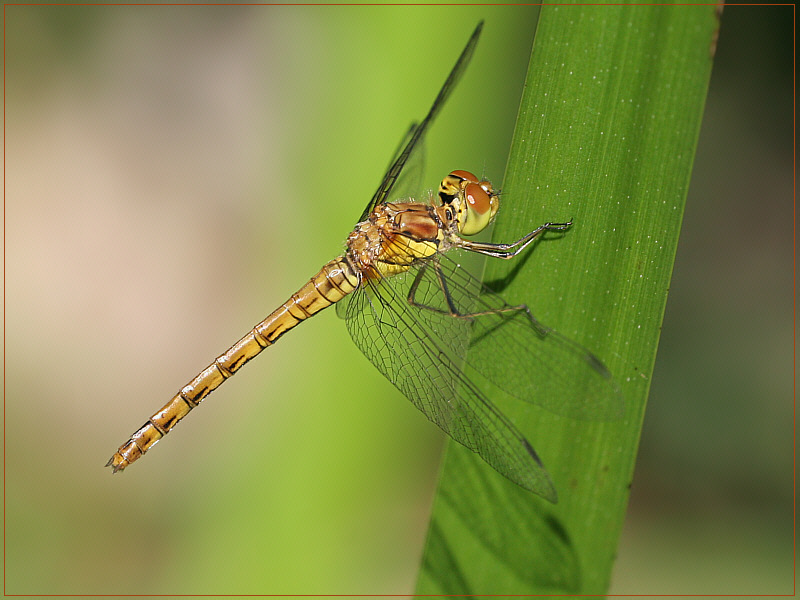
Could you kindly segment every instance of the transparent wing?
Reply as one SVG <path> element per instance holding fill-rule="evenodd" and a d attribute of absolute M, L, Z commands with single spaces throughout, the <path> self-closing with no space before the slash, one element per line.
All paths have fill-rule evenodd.
<path fill-rule="evenodd" d="M 441 327 L 442 315 L 454 309 L 461 317 L 448 316 L 450 320 L 470 322 L 471 334 L 466 360 L 470 368 L 512 396 L 538 405 L 554 413 L 578 419 L 593 420 L 612 420 L 622 417 L 623 399 L 618 386 L 601 360 L 581 345 L 538 322 L 525 305 L 511 306 L 503 298 L 486 287 L 453 259 L 458 257 L 457 251 L 439 256 L 436 263 L 430 262 L 420 267 L 412 302 L 419 306 L 418 319 L 427 328 Z M 582 377 L 575 377 L 575 373 L 582 373 Z"/>
<path fill-rule="evenodd" d="M 557 497 L 555 489 L 537 454 L 526 439 L 462 371 L 464 352 L 469 345 L 471 321 L 415 307 L 407 302 L 408 288 L 415 275 L 414 269 L 407 274 L 383 279 L 370 279 L 355 292 L 340 302 L 351 337 L 366 356 L 423 414 L 456 441 L 477 453 L 496 470 L 519 485 L 553 502 Z"/>
<path fill-rule="evenodd" d="M 377 205 L 391 199 L 389 196 L 406 163 L 425 134 L 430 125 L 438 114 L 465 70 L 475 48 L 483 26 L 482 20 L 475 29 L 440 91 L 427 115 L 418 125 L 412 126 L 407 135 L 405 145 L 399 152 L 384 176 L 381 183 L 360 217 L 359 221 L 364 221 Z"/>
<path fill-rule="evenodd" d="M 402 169 L 391 189 L 391 201 L 397 201 L 405 199 L 414 199 L 419 202 L 427 202 L 427 197 L 422 193 L 425 162 L 425 139 L 420 137 L 407 157 Z M 390 169 L 399 156 L 405 149 L 419 124 L 413 123 L 397 150 L 389 166 Z"/>

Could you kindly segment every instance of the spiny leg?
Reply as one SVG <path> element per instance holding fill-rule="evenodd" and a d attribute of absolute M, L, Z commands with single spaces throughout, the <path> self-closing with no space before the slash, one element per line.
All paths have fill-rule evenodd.
<path fill-rule="evenodd" d="M 466 250 L 493 257 L 507 259 L 513 258 L 529 245 L 532 241 L 541 235 L 544 231 L 565 231 L 573 224 L 572 220 L 565 223 L 545 223 L 513 243 L 507 244 L 503 243 L 499 244 L 469 241 L 462 238 L 458 237 L 453 240 L 454 246 Z"/>
<path fill-rule="evenodd" d="M 465 312 L 459 311 L 450 291 L 450 287 L 438 261 L 433 260 L 422 265 L 419 269 L 410 287 L 407 299 L 410 305 L 420 309 L 427 310 L 455 318 L 466 319 L 471 319 L 476 317 L 501 314 L 514 314 L 524 312 L 530 323 L 540 335 L 545 336 L 550 330 L 536 320 L 527 305 L 521 304 L 512 306 L 508 305 L 491 309 Z M 417 301 L 416 295 L 427 268 L 434 269 L 438 288 L 445 300 L 448 310 L 446 310 Z"/>

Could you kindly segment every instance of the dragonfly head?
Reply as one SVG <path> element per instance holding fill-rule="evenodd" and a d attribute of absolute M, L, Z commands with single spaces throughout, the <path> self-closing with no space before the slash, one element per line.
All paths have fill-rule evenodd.
<path fill-rule="evenodd" d="M 455 223 L 459 233 L 465 235 L 473 235 L 483 230 L 491 221 L 499 208 L 499 198 L 498 193 L 494 191 L 490 182 L 481 180 L 470 172 L 462 170 L 455 170 L 442 180 L 438 193 L 441 205 L 438 209 L 440 215 L 447 224 Z"/>

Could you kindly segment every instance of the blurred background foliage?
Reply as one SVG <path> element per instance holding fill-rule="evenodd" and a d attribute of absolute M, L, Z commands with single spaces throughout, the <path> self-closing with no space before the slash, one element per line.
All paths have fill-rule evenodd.
<path fill-rule="evenodd" d="M 467 168 L 501 181 L 535 26 L 536 9 L 527 7 L 6 6 L 6 122 L 5 591 L 13 594 L 410 593 L 415 582 L 437 470 L 441 435 L 360 355 L 331 310 L 298 329 L 229 382 L 143 461 L 115 478 L 102 466 L 117 446 L 175 391 L 337 254 L 411 120 L 422 117 L 477 20 L 486 18 L 486 28 L 470 69 L 429 137 L 425 186 L 431 189 L 450 168 Z M 727 7 L 725 12 L 645 424 L 629 513 L 611 593 L 789 593 L 792 588 L 792 7 Z"/>

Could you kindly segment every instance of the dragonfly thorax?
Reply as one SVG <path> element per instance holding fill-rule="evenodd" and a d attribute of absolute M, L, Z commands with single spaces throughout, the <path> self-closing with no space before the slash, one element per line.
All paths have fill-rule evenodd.
<path fill-rule="evenodd" d="M 413 264 L 431 257 L 436 253 L 445 235 L 440 221 L 433 206 L 417 202 L 393 202 L 378 205 L 364 222 L 359 223 L 347 239 L 347 257 L 355 269 L 370 279 L 393 275 L 408 270 Z"/>
<path fill-rule="evenodd" d="M 491 222 L 499 207 L 499 195 L 494 191 L 490 182 L 479 178 L 470 172 L 462 170 L 454 170 L 441 181 L 438 194 L 442 205 L 436 208 L 440 219 L 447 225 L 455 225 L 459 233 L 465 235 L 473 235 L 479 233 Z"/>

